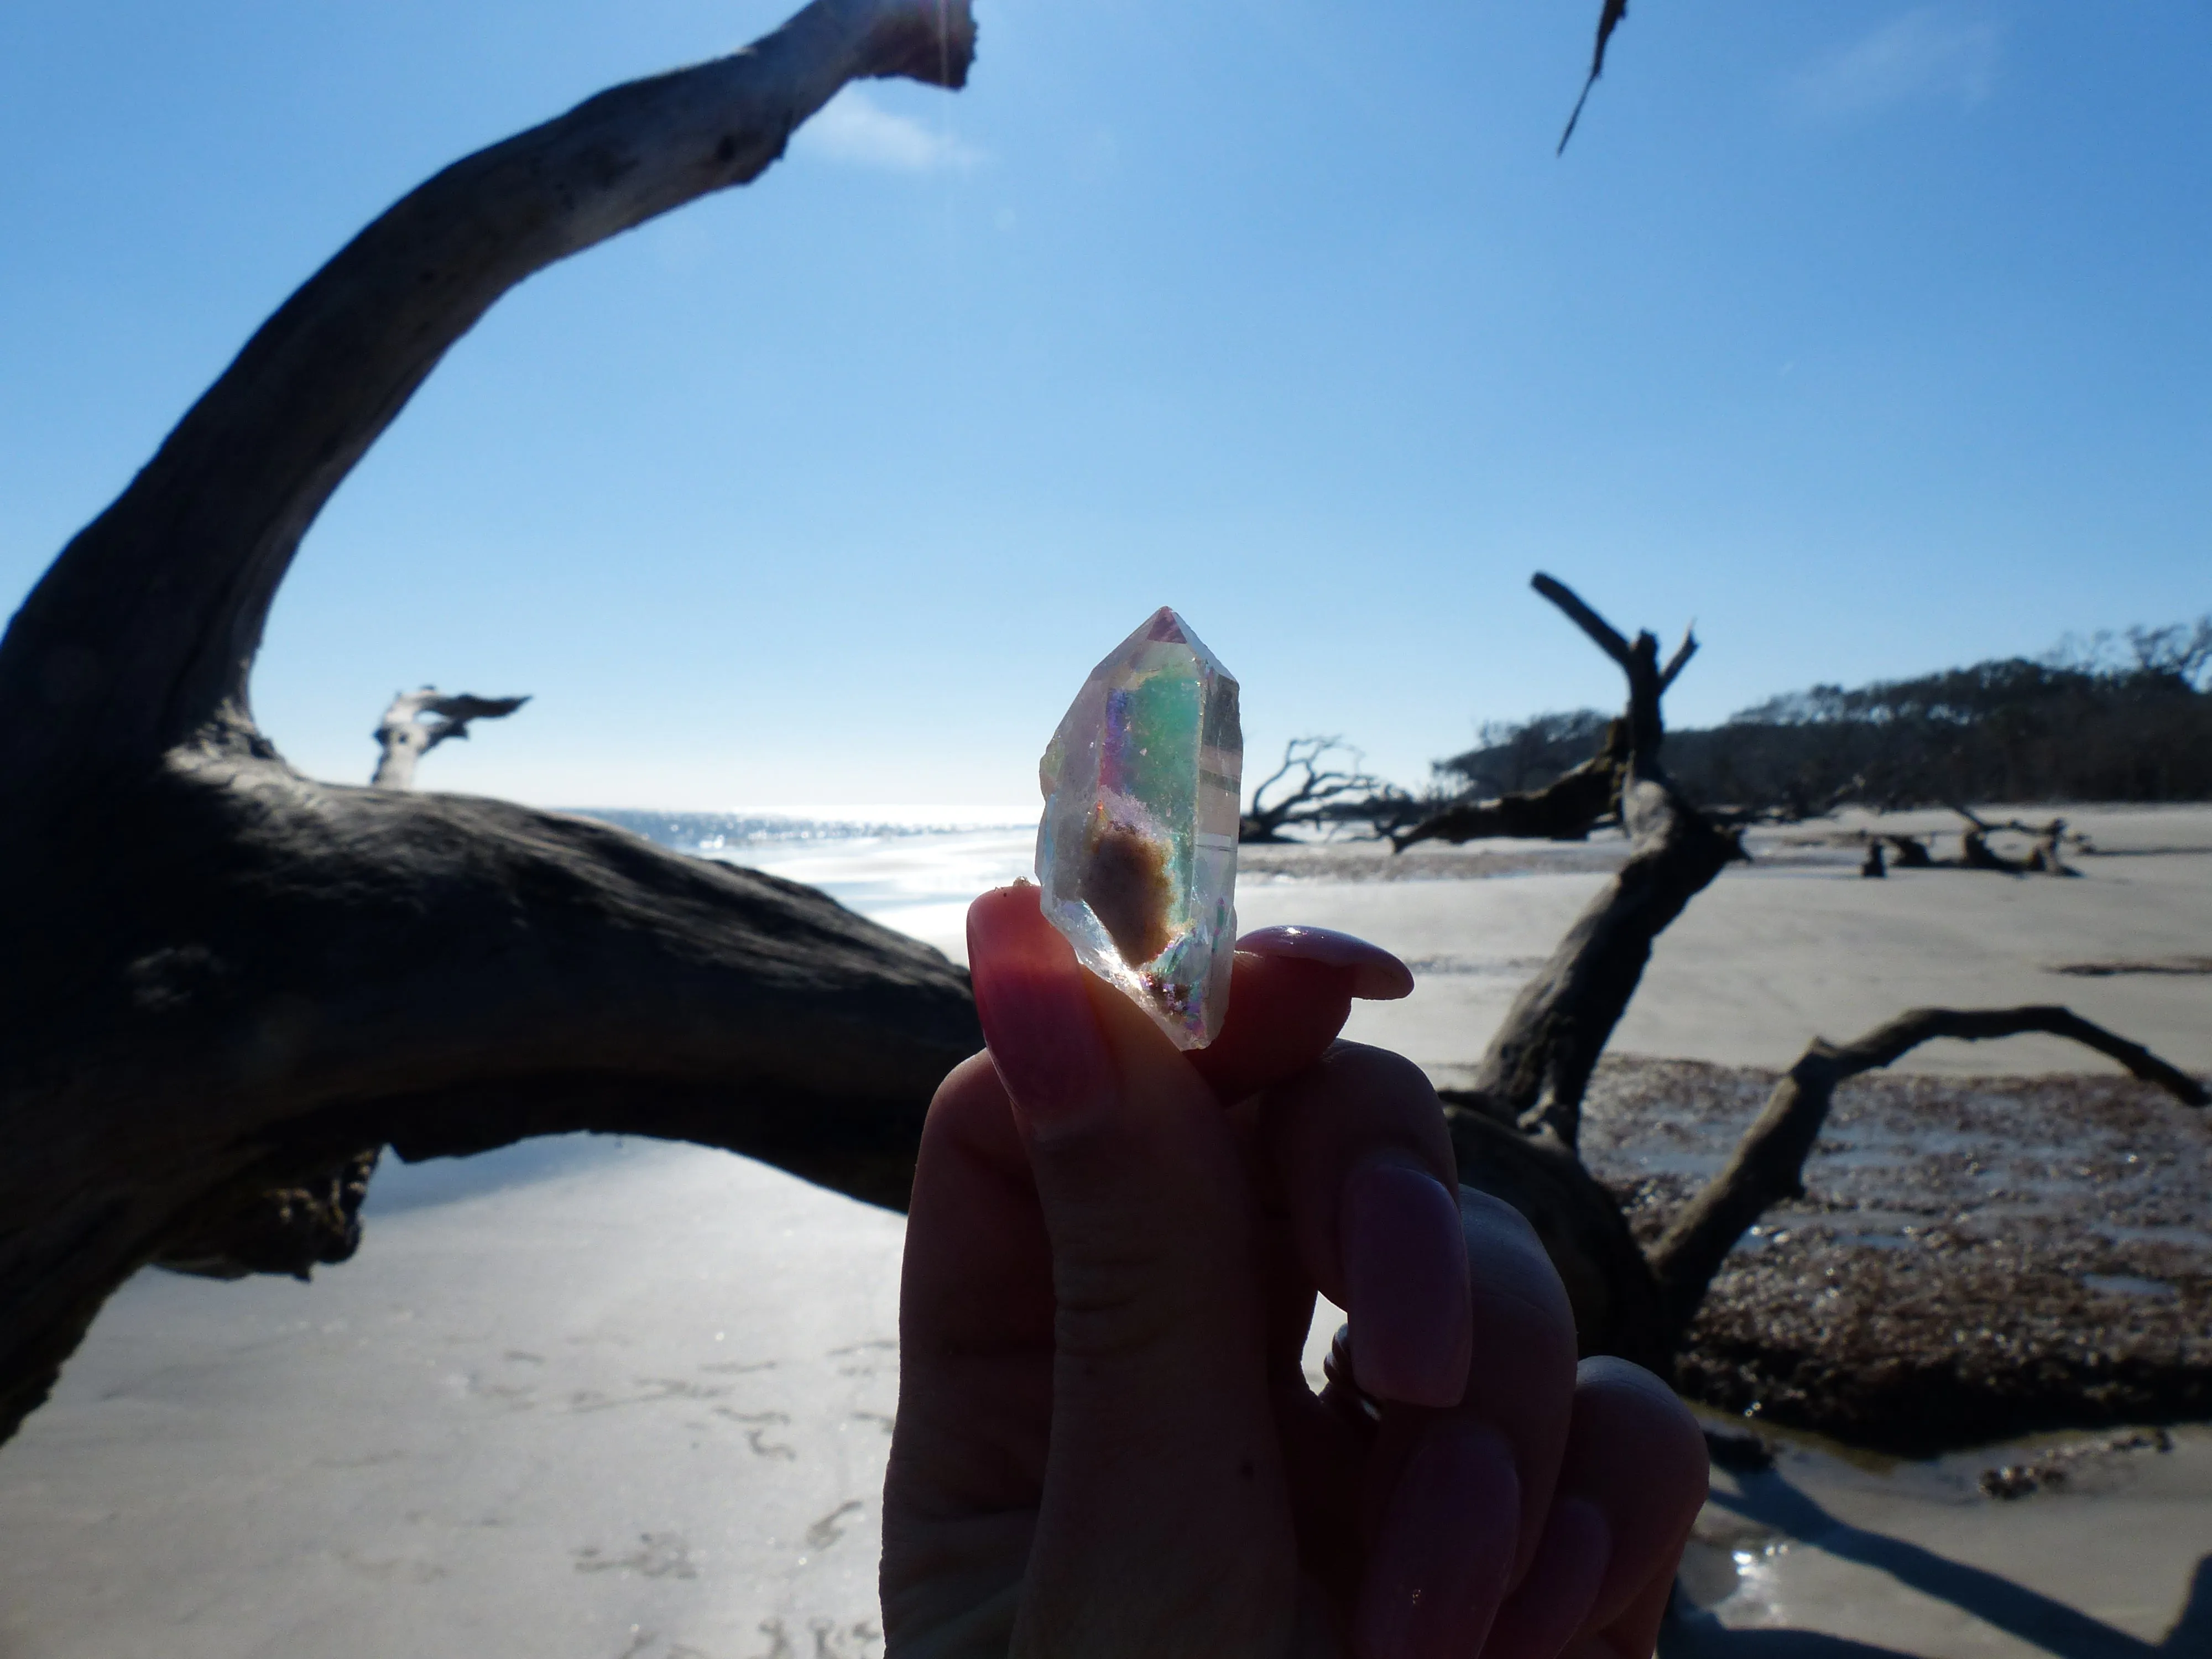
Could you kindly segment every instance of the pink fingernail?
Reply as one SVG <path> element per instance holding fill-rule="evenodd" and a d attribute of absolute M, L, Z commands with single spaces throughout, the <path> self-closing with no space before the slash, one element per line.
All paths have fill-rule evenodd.
<path fill-rule="evenodd" d="M 1396 956 L 1358 937 L 1333 930 L 1298 925 L 1286 925 L 1254 930 L 1237 939 L 1237 950 L 1261 956 L 1309 960 L 1352 969 L 1352 995 L 1362 1000 L 1398 1000 L 1409 994 L 1415 986 L 1413 973 Z"/>
<path fill-rule="evenodd" d="M 1481 1650 L 1506 1589 L 1518 1533 L 1519 1481 L 1510 1449 L 1494 1429 L 1447 1415 L 1431 1422 L 1407 1462 L 1370 1558 L 1355 1619 L 1355 1645 L 1359 1659 L 1461 1659 Z"/>
<path fill-rule="evenodd" d="M 1110 1060 L 1073 951 L 1037 911 L 1037 889 L 1018 885 L 984 894 L 971 905 L 967 919 L 971 979 L 979 1016 L 994 1067 L 1017 1106 L 1035 1125 L 1065 1121 L 1102 1097 L 1113 1075 Z"/>
<path fill-rule="evenodd" d="M 1344 1186 L 1338 1233 L 1350 1303 L 1353 1361 L 1362 1389 L 1373 1397 L 1440 1408 L 1457 1404 L 1465 1390 L 1472 1350 L 1471 1288 L 1465 1238 L 1456 1200 L 1435 1177 L 1418 1170 L 1378 1164 L 1355 1171 Z"/>

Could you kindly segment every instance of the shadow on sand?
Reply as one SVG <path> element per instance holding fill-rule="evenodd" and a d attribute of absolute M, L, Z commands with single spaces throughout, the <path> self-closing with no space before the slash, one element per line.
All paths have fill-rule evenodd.
<path fill-rule="evenodd" d="M 2126 1633 L 2023 1585 L 1984 1570 L 1950 1560 L 1923 1547 L 1841 1522 L 1773 1470 L 1743 1478 L 1740 1493 L 1715 1491 L 1711 1502 L 1838 1558 L 1887 1573 L 1903 1585 L 1953 1607 L 2057 1659 L 2203 1659 L 2212 1653 L 2212 1554 L 2199 1559 L 2179 1619 L 2162 1640 L 2154 1644 Z M 1913 1659 L 1898 1650 L 1826 1633 L 1786 1628 L 1729 1630 L 1711 1613 L 1698 1611 L 1670 1619 L 1660 1644 L 1661 1659 Z"/>

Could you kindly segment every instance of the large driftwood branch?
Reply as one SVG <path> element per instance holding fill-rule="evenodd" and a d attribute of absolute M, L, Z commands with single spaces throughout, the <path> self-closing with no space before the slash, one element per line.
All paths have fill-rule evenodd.
<path fill-rule="evenodd" d="M 527 696 L 487 699 L 466 693 L 448 696 L 427 685 L 415 692 L 398 694 L 381 718 L 374 736 L 380 745 L 380 758 L 371 780 L 371 787 L 410 789 L 417 761 L 444 741 L 468 738 L 468 726 L 475 720 L 507 717 L 530 700 Z"/>
<path fill-rule="evenodd" d="M 1240 817 L 1239 840 L 1249 844 L 1284 841 L 1281 831 L 1291 823 L 1310 824 L 1328 821 L 1332 806 L 1372 799 L 1385 787 L 1380 780 L 1361 770 L 1324 767 L 1322 761 L 1334 750 L 1346 750 L 1356 769 L 1361 758 L 1358 750 L 1347 750 L 1340 736 L 1310 736 L 1288 740 L 1281 766 L 1253 790 L 1250 806 Z M 1267 792 L 1289 780 L 1291 787 L 1273 802 L 1267 799 Z"/>
<path fill-rule="evenodd" d="M 850 80 L 898 75 L 956 88 L 963 82 L 974 38 L 966 5 L 956 0 L 817 0 L 775 32 L 732 57 L 605 91 L 558 118 L 455 163 L 394 205 L 310 279 L 261 329 L 117 501 L 75 539 L 27 600 L 0 653 L 0 706 L 51 709 L 53 717 L 0 729 L 0 776 L 38 776 L 88 743 L 148 760 L 177 744 L 216 737 L 252 747 L 246 683 L 269 606 L 303 533 L 335 489 L 447 351 L 501 295 L 536 271 L 707 193 L 750 181 L 781 155 L 791 132 Z"/>
<path fill-rule="evenodd" d="M 480 1151 L 532 1134 L 587 1128 L 684 1138 L 740 1151 L 875 1202 L 902 1204 L 922 1111 L 936 1080 L 979 1040 L 964 975 L 939 955 L 793 883 L 672 855 L 611 827 L 486 800 L 319 785 L 293 773 L 252 723 L 246 680 L 275 589 L 319 508 L 447 349 L 506 289 L 546 265 L 698 196 L 752 179 L 781 154 L 793 130 L 854 77 L 897 75 L 957 87 L 973 46 L 965 0 L 821 0 L 736 56 L 621 88 L 445 170 L 362 232 L 271 317 L 116 503 L 70 544 L 0 640 L 0 1438 L 36 1405 L 106 1294 L 143 1262 L 164 1257 L 203 1271 L 303 1267 L 349 1249 L 361 1150 L 391 1143 L 407 1157 Z"/>
<path fill-rule="evenodd" d="M 2142 1047 L 2057 1006 L 1989 1010 L 1917 1009 L 1905 1013 L 1846 1045 L 1816 1040 L 1774 1088 L 1761 1115 L 1741 1140 L 1729 1164 L 1679 1215 L 1649 1255 L 1670 1335 L 1676 1342 L 1686 1334 L 1723 1261 L 1741 1236 L 1774 1203 L 1802 1196 L 1802 1167 L 1827 1117 L 1835 1088 L 1846 1079 L 1890 1065 L 1923 1042 L 1942 1037 L 1977 1042 L 2034 1031 L 2069 1038 L 2115 1060 L 2133 1074 L 2196 1108 L 2208 1104 L 2204 1085 Z"/>
<path fill-rule="evenodd" d="M 1462 1104 L 1498 1120 L 1549 1133 L 1571 1150 L 1577 1139 L 1581 1104 L 1591 1072 L 1638 983 L 1656 938 L 1741 849 L 1737 838 L 1713 826 L 1680 794 L 1659 763 L 1664 730 L 1659 705 L 1665 686 L 1695 647 L 1687 638 L 1666 672 L 1658 664 L 1656 639 L 1644 632 L 1632 643 L 1563 584 L 1540 574 L 1531 582 L 1624 670 L 1629 684 L 1628 708 L 1617 726 L 1620 811 L 1632 846 L 1628 861 L 1592 901 L 1540 973 L 1523 988 L 1490 1045 Z"/>
<path fill-rule="evenodd" d="M 1455 803 L 1434 812 L 1411 827 L 1390 836 L 1395 852 L 1401 852 L 1424 841 L 1441 840 L 1455 845 L 1475 840 L 1505 837 L 1581 841 L 1618 809 L 1618 792 L 1624 758 L 1610 738 L 1600 752 L 1540 790 L 1508 793 L 1490 800 Z"/>

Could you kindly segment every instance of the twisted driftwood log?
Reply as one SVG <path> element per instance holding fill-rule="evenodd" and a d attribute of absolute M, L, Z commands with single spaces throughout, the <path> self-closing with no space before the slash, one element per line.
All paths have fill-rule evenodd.
<path fill-rule="evenodd" d="M 1656 666 L 1656 642 L 1643 635 L 1634 647 L 1565 586 L 1540 573 L 1532 579 L 1532 586 L 1558 606 L 1631 676 L 1632 707 L 1623 717 L 1611 723 L 1596 754 L 1540 790 L 1507 794 L 1490 801 L 1455 803 L 1390 838 L 1396 853 L 1427 839 L 1461 844 L 1471 840 L 1504 837 L 1582 841 L 1596 825 L 1622 812 L 1631 766 L 1640 758 L 1648 775 L 1656 766 L 1657 746 L 1662 734 L 1658 702 L 1698 650 L 1693 633 L 1687 633 L 1663 669 Z M 1639 714 L 1638 696 L 1649 705 Z"/>
<path fill-rule="evenodd" d="M 1729 1164 L 1674 1219 L 1649 1255 L 1662 1300 L 1666 1322 L 1676 1345 L 1685 1337 L 1712 1279 L 1737 1240 L 1773 1203 L 1803 1196 L 1802 1168 L 1826 1120 L 1836 1085 L 1851 1077 L 1890 1065 L 1923 1042 L 1942 1037 L 1978 1042 L 2034 1031 L 2066 1037 L 2114 1059 L 2136 1077 L 2160 1087 L 2185 1105 L 2202 1108 L 2209 1103 L 2204 1086 L 2147 1049 L 2057 1006 L 1992 1010 L 1915 1009 L 1850 1042 L 1838 1046 L 1817 1039 L 1774 1089 L 1760 1115 L 1740 1142 Z"/>
<path fill-rule="evenodd" d="M 1249 807 L 1241 815 L 1238 838 L 1243 843 L 1280 842 L 1291 839 L 1281 833 L 1287 826 L 1326 823 L 1334 817 L 1331 809 L 1359 801 L 1358 811 L 1387 787 L 1380 781 L 1361 770 L 1326 766 L 1322 763 L 1334 751 L 1346 749 L 1356 768 L 1359 755 L 1347 748 L 1339 736 L 1310 736 L 1288 740 L 1281 766 L 1253 790 Z M 1267 801 L 1267 791 L 1288 780 L 1291 787 L 1276 800 Z"/>
<path fill-rule="evenodd" d="M 508 716 L 530 700 L 527 696 L 502 698 L 483 698 L 469 694 L 449 696 L 427 686 L 415 692 L 398 694 L 381 718 L 374 736 L 380 745 L 380 760 L 370 781 L 373 787 L 410 789 L 418 759 L 444 741 L 467 738 L 471 721 Z"/>
<path fill-rule="evenodd" d="M 1660 701 L 1697 650 L 1689 635 L 1662 667 L 1655 636 L 1644 632 L 1632 643 L 1565 586 L 1540 573 L 1531 582 L 1625 672 L 1628 702 L 1594 765 L 1609 765 L 1632 848 L 1627 864 L 1605 884 L 1540 972 L 1523 988 L 1491 1042 L 1470 1090 L 1444 1092 L 1462 1179 L 1512 1202 L 1532 1221 L 1566 1282 L 1584 1352 L 1617 1353 L 1671 1376 L 1672 1345 L 1651 1273 L 1617 1204 L 1583 1165 L 1576 1152 L 1582 1102 L 1596 1062 L 1638 984 L 1656 937 L 1732 860 L 1743 856 L 1737 836 L 1713 826 L 1678 790 L 1659 762 L 1664 732 Z"/>
<path fill-rule="evenodd" d="M 957 88 L 973 54 L 966 0 L 820 0 L 735 56 L 617 88 L 447 169 L 388 210 L 289 298 L 184 419 L 122 496 L 63 551 L 0 641 L 0 1437 L 37 1404 L 106 1295 L 140 1265 L 164 1256 L 201 1271 L 298 1270 L 349 1249 L 366 1149 L 389 1144 L 408 1157 L 477 1152 L 538 1133 L 586 1129 L 682 1138 L 739 1151 L 861 1198 L 902 1205 L 924 1106 L 941 1073 L 980 1042 L 964 975 L 942 957 L 790 882 L 668 854 L 617 829 L 495 801 L 320 785 L 294 773 L 253 725 L 246 685 L 270 605 L 302 535 L 331 493 L 450 348 L 507 289 L 544 267 L 708 192 L 750 181 L 779 156 L 793 131 L 852 79 L 896 75 Z"/>
<path fill-rule="evenodd" d="M 1565 1281 L 1583 1352 L 1621 1354 L 1668 1376 L 1701 1303 L 1729 1250 L 1771 1205 L 1800 1194 L 1802 1167 L 1825 1120 L 1834 1086 L 1846 1078 L 1892 1062 L 1921 1042 L 1942 1036 L 1978 1040 L 2036 1030 L 2069 1037 L 2106 1054 L 2191 1106 L 2207 1103 L 2203 1086 L 2149 1052 L 2061 1008 L 1913 1011 L 1842 1048 L 1817 1041 L 1781 1083 L 1731 1159 L 1648 1254 L 1638 1245 L 1617 1201 L 1585 1169 L 1577 1152 L 1583 1103 L 1595 1066 L 1639 983 L 1656 937 L 1742 851 L 1735 835 L 1718 827 L 1680 794 L 1661 765 L 1661 698 L 1696 648 L 1688 638 L 1663 669 L 1651 634 L 1631 642 L 1562 584 L 1540 574 L 1533 584 L 1625 671 L 1629 703 L 1593 768 L 1618 753 L 1619 793 L 1632 847 L 1627 864 L 1599 890 L 1545 966 L 1522 989 L 1491 1042 L 1471 1089 L 1443 1092 L 1462 1180 L 1513 1203 L 1532 1222 Z"/>

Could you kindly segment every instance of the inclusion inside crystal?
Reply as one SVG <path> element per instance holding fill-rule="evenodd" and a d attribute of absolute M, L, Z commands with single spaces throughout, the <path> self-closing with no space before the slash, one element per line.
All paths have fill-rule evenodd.
<path fill-rule="evenodd" d="M 1236 681 L 1174 611 L 1164 606 L 1096 667 L 1063 719 L 1039 765 L 1046 802 L 1036 858 L 1045 915 L 1070 939 L 1085 966 L 1131 995 L 1182 1048 L 1202 1048 L 1218 1034 L 1227 1002 L 1235 941 L 1234 882 L 1241 786 L 1242 742 Z"/>

